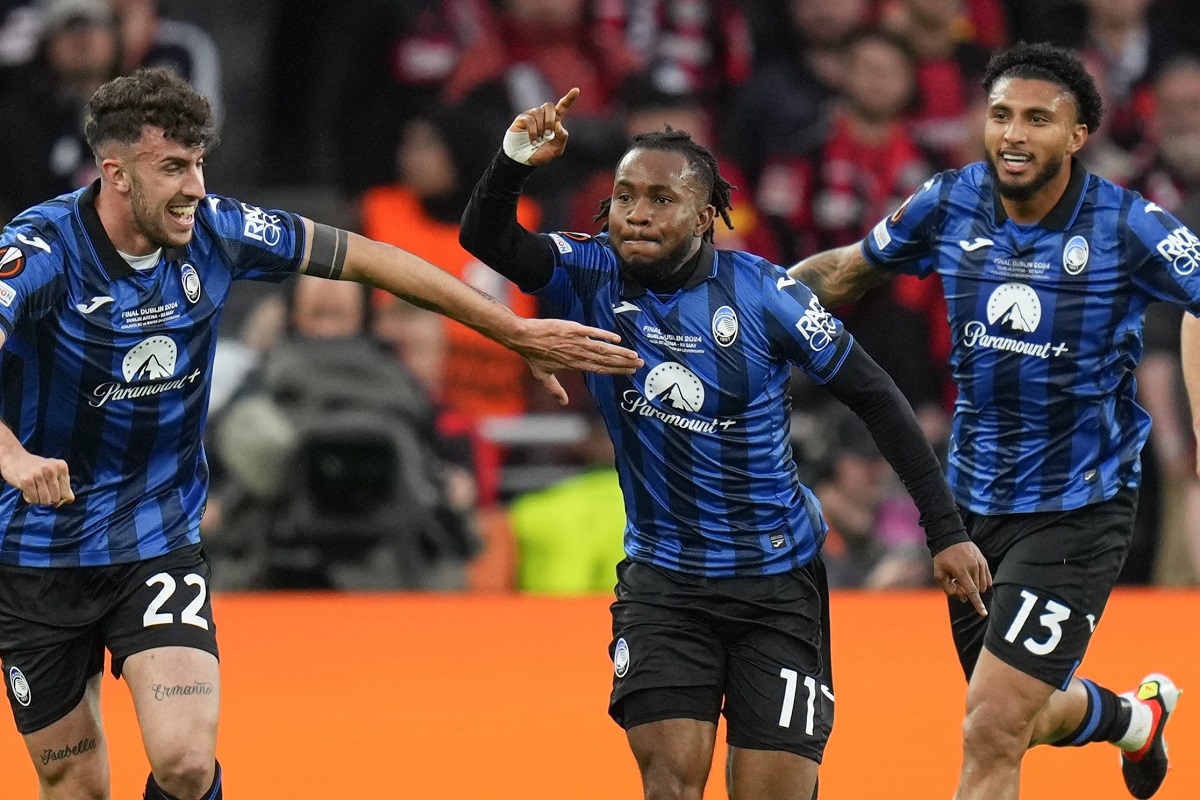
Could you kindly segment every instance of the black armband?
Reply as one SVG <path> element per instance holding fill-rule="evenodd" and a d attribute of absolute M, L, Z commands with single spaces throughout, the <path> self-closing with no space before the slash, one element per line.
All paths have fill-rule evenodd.
<path fill-rule="evenodd" d="M 348 232 L 320 223 L 314 223 L 314 231 L 306 274 L 335 280 L 339 279 L 345 262 L 348 242 Z"/>

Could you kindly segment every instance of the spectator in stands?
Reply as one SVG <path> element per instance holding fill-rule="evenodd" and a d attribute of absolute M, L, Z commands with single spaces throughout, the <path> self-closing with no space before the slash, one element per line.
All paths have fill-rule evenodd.
<path fill-rule="evenodd" d="M 808 153 L 792 157 L 777 157 L 763 171 L 757 195 L 760 207 L 777 228 L 785 261 L 793 261 L 813 252 L 856 242 L 868 233 L 873 220 L 887 215 L 927 179 L 933 170 L 929 160 L 908 134 L 902 118 L 914 92 L 914 61 L 904 42 L 893 34 L 879 29 L 863 29 L 849 38 L 843 92 L 832 114 L 827 138 Z M 943 403 L 951 381 L 944 361 L 949 351 L 949 334 L 940 284 L 928 286 L 913 278 L 903 278 L 865 297 L 855 306 L 838 311 L 847 328 L 892 377 L 920 416 L 936 447 L 946 431 Z"/>
<path fill-rule="evenodd" d="M 893 34 L 877 29 L 863 29 L 850 36 L 845 46 L 846 63 L 841 90 L 832 108 L 828 129 L 817 145 L 802 153 L 774 156 L 761 174 L 757 196 L 759 206 L 779 229 L 786 263 L 798 260 L 806 254 L 859 241 L 874 221 L 895 208 L 933 173 L 931 161 L 908 133 L 903 116 L 914 98 L 914 61 L 906 43 Z"/>
<path fill-rule="evenodd" d="M 1153 138 L 1156 144 L 1148 165 L 1140 171 L 1142 177 L 1132 186 L 1153 202 L 1174 213 L 1178 213 L 1186 198 L 1200 192 L 1200 56 L 1181 56 L 1168 63 L 1160 72 L 1154 86 L 1155 92 Z"/>
<path fill-rule="evenodd" d="M 357 44 L 337 67 L 339 96 L 336 133 L 339 147 L 340 179 L 343 189 L 354 196 L 370 187 L 397 180 L 394 155 L 407 122 L 414 117 L 435 112 L 440 103 L 444 86 L 467 51 L 484 39 L 495 39 L 498 22 L 489 0 L 409 0 L 405 2 L 377 2 L 356 19 L 352 19 L 352 40 Z"/>
<path fill-rule="evenodd" d="M 1083 38 L 1079 45 L 1104 97 L 1106 108 L 1106 129 L 1113 144 L 1133 155 L 1145 144 L 1153 110 L 1153 82 L 1160 68 L 1181 51 L 1180 42 L 1165 21 L 1150 16 L 1148 10 L 1152 0 L 1085 0 L 1087 12 Z"/>
<path fill-rule="evenodd" d="M 34 0 L 0 0 L 0 69 L 6 69 L 28 63 L 35 55 L 41 27 L 40 12 Z"/>
<path fill-rule="evenodd" d="M 438 455 L 432 407 L 419 381 L 370 336 L 368 292 L 360 285 L 300 276 L 290 285 L 287 334 L 268 351 L 261 368 L 218 423 L 215 454 L 227 468 L 233 482 L 221 494 L 222 528 L 207 541 L 214 558 L 229 559 L 225 580 L 240 588 L 463 588 L 466 563 L 477 547 L 471 519 L 473 497 L 452 497 L 445 463 Z M 307 480 L 313 470 L 323 473 L 321 482 Z"/>
<path fill-rule="evenodd" d="M 606 49 L 626 48 L 636 54 L 639 71 L 648 72 L 657 85 L 674 94 L 700 94 L 715 103 L 723 103 L 728 91 L 749 78 L 753 55 L 751 35 L 743 4 L 727 0 L 631 0 L 627 2 L 592 1 L 599 37 L 613 43 Z"/>
<path fill-rule="evenodd" d="M 414 117 L 407 125 L 396 155 L 398 182 L 370 189 L 361 200 L 362 231 L 371 238 L 398 245 L 442 267 L 464 281 L 502 301 L 524 317 L 536 314 L 536 302 L 467 252 L 458 243 L 459 220 L 469 198 L 471 186 L 461 176 L 477 174 L 485 165 L 473 166 L 468 136 L 471 122 L 443 110 L 427 116 Z M 518 415 L 527 409 L 526 386 L 528 372 L 521 358 L 479 334 L 455 322 L 445 321 L 446 348 L 438 401 L 473 420 L 492 415 Z M 520 211 L 524 224 L 536 229 L 540 220 L 537 202 L 523 199 Z"/>
<path fill-rule="evenodd" d="M 815 481 L 814 490 L 821 504 L 829 530 L 822 552 L 831 587 L 883 589 L 930 586 L 930 562 L 916 508 L 873 441 L 865 425 L 856 417 L 831 404 L 826 422 L 832 439 L 832 451 L 826 458 L 824 475 Z"/>
<path fill-rule="evenodd" d="M 185 79 L 210 101 L 219 121 L 223 115 L 220 60 L 218 50 L 212 39 L 203 29 L 189 22 L 161 16 L 159 0 L 108 0 L 116 13 L 119 21 L 122 48 L 122 70 L 127 72 L 143 67 L 166 67 Z"/>
<path fill-rule="evenodd" d="M 600 418 L 594 414 L 589 415 L 588 434 L 576 449 L 586 471 L 546 488 L 521 495 L 511 505 L 510 520 L 517 547 L 517 589 L 526 592 L 569 595 L 611 592 L 616 582 L 616 566 L 624 557 L 623 535 L 626 523 L 623 498 L 614 464 L 613 446 Z"/>
<path fill-rule="evenodd" d="M 525 193 L 541 202 L 544 227 L 565 228 L 571 189 L 588 178 L 593 169 L 606 163 L 620 134 L 612 119 L 616 89 L 625 77 L 636 70 L 640 59 L 621 41 L 605 35 L 590 17 L 586 0 L 502 0 L 496 35 L 482 38 L 464 54 L 443 95 L 445 101 L 469 109 L 474 133 L 499 129 L 508 124 L 516 114 L 550 96 L 561 96 L 574 87 L 582 88 L 580 115 L 573 120 L 571 152 L 527 184 Z M 477 142 L 478 152 L 489 152 L 491 141 Z"/>
<path fill-rule="evenodd" d="M 1180 355 L 1180 311 L 1166 304 L 1153 304 L 1147 309 L 1145 329 L 1145 355 L 1137 371 L 1139 401 L 1149 412 L 1153 420 L 1149 449 L 1148 478 L 1155 479 L 1145 489 L 1157 491 L 1158 504 L 1152 508 L 1158 529 L 1153 548 L 1145 548 L 1139 576 L 1167 585 L 1188 585 L 1200 582 L 1200 484 L 1194 471 L 1190 417 L 1183 391 Z M 1148 199 L 1179 217 L 1190 228 L 1200 227 L 1200 60 L 1186 55 L 1170 62 L 1160 70 L 1155 85 L 1154 135 L 1158 143 L 1150 168 L 1133 187 Z M 1146 491 L 1148 501 L 1155 494 Z"/>
<path fill-rule="evenodd" d="M 86 102 L 97 88 L 118 73 L 119 41 L 115 19 L 105 0 L 52 0 L 44 6 L 42 32 L 35 58 L 8 79 L 6 91 L 0 94 L 0 152 L 5 154 L 6 172 L 0 183 L 0 221 L 7 222 L 12 215 L 26 208 L 85 185 L 99 175 L 93 157 L 83 137 L 83 113 Z"/>
<path fill-rule="evenodd" d="M 966 6 L 963 0 L 895 0 L 887 5 L 881 23 L 904 40 L 916 57 L 916 95 L 910 117 L 913 135 L 920 144 L 937 155 L 940 167 L 959 167 L 958 157 L 974 126 L 968 117 L 974 103 L 982 99 L 981 79 L 990 53 L 973 38 L 973 31 L 966 23 Z"/>
<path fill-rule="evenodd" d="M 784 54 L 756 68 L 753 75 L 733 100 L 721 134 L 724 147 L 756 186 L 762 168 L 771 156 L 780 153 L 801 153 L 810 150 L 823 136 L 827 110 L 840 86 L 844 52 L 842 46 L 847 36 L 867 23 L 871 6 L 868 0 L 789 0 L 790 23 L 793 29 L 791 45 Z"/>

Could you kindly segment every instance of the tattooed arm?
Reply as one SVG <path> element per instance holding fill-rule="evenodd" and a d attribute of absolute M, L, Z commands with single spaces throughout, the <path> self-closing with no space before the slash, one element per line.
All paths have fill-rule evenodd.
<path fill-rule="evenodd" d="M 886 283 L 892 276 L 871 264 L 864 255 L 861 242 L 855 244 L 818 253 L 799 262 L 787 271 L 790 276 L 804 283 L 817 297 L 824 308 L 833 309 L 857 299 L 870 289 Z"/>

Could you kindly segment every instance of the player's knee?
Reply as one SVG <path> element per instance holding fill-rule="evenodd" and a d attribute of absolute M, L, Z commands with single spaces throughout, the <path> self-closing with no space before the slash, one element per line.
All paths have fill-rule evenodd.
<path fill-rule="evenodd" d="M 963 741 L 964 753 L 973 758 L 985 760 L 1001 760 L 1018 761 L 1029 745 L 1028 721 L 1002 703 L 982 703 L 969 709 L 963 724 Z"/>
<path fill-rule="evenodd" d="M 697 779 L 667 765 L 650 766 L 642 774 L 645 800 L 701 800 L 703 794 L 704 780 L 707 776 Z"/>
<path fill-rule="evenodd" d="M 215 767 L 215 760 L 211 751 L 206 747 L 183 745 L 159 756 L 151 767 L 154 780 L 160 787 L 175 797 L 183 799 L 202 797 L 212 784 Z"/>
<path fill-rule="evenodd" d="M 109 783 L 107 770 L 100 765 L 71 764 L 63 764 L 49 769 L 39 769 L 39 781 L 41 785 L 41 796 L 47 798 L 69 798 L 81 800 L 109 800 Z"/>

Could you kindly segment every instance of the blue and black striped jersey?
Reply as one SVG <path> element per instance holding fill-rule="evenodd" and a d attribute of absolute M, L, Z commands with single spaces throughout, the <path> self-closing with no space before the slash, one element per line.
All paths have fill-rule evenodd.
<path fill-rule="evenodd" d="M 586 375 L 587 383 L 613 440 L 628 519 L 624 537 L 627 555 L 634 560 L 707 577 L 775 574 L 807 564 L 815 555 L 827 530 L 816 496 L 798 481 L 789 440 L 789 364 L 797 364 L 822 384 L 835 375 L 850 349 L 852 338 L 803 285 L 788 277 L 783 269 L 748 253 L 714 250 L 705 244 L 698 267 L 684 289 L 662 298 L 621 278 L 606 235 L 550 234 L 557 260 L 549 283 L 536 293 L 547 313 L 620 333 L 623 345 L 636 350 L 646 363 L 633 376 Z"/>
<path fill-rule="evenodd" d="M 944 282 L 952 339 L 951 366 L 959 391 L 954 413 L 949 479 L 960 504 L 985 514 L 1068 510 L 1111 498 L 1122 487 L 1136 487 L 1140 480 L 1139 455 L 1149 433 L 1150 418 L 1135 401 L 1134 368 L 1142 355 L 1142 323 L 1147 303 L 1167 300 L 1200 314 L 1200 240 L 1171 214 L 1137 194 L 1088 173 L 1073 161 L 1070 183 L 1062 199 L 1038 225 L 1018 225 L 1007 217 L 987 166 L 981 163 L 936 175 L 864 239 L 863 251 L 869 262 L 886 270 L 924 276 L 936 271 Z"/>
<path fill-rule="evenodd" d="M 133 270 L 108 239 L 94 207 L 96 185 L 27 210 L 0 233 L 0 323 L 7 338 L 0 354 L 0 415 L 30 453 L 67 461 L 76 501 L 59 508 L 27 505 L 12 485 L 0 487 L 0 564 L 37 567 L 94 566 L 145 560 L 197 541 L 206 497 L 208 470 L 201 441 L 220 312 L 235 278 L 282 280 L 299 269 L 305 238 L 298 217 L 211 195 L 198 204 L 193 240 L 183 249 L 164 251 L 158 266 L 143 272 Z"/>

